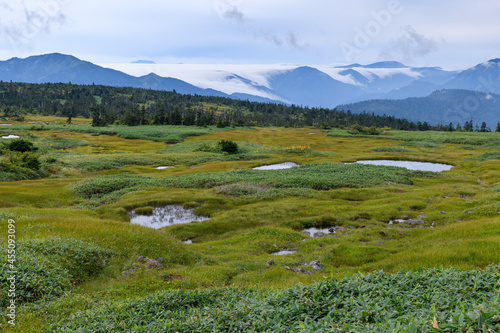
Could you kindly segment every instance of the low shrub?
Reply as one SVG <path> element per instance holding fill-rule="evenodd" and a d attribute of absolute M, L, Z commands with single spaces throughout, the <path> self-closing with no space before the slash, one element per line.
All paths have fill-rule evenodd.
<path fill-rule="evenodd" d="M 377 333 L 382 332 L 498 332 L 500 328 L 500 306 L 498 292 L 499 272 L 498 267 L 491 266 L 485 271 L 462 271 L 454 269 L 428 269 L 390 274 L 379 271 L 365 275 L 360 274 L 340 280 L 330 279 L 310 285 L 299 285 L 285 290 L 264 292 L 258 290 L 227 288 L 204 290 L 174 290 L 164 291 L 139 299 L 119 302 L 85 311 L 75 313 L 48 328 L 50 332 L 158 332 L 162 331 L 185 332 L 320 332 L 328 331 Z M 286 274 L 285 268 L 272 268 L 282 270 Z"/>
<path fill-rule="evenodd" d="M 100 272 L 103 267 L 103 261 L 111 256 L 111 252 L 92 244 L 82 242 L 73 238 L 52 237 L 42 240 L 37 239 L 18 243 L 16 255 L 16 299 L 19 304 L 51 299 L 58 297 L 73 286 Z M 10 270 L 10 264 L 5 256 L 0 261 L 0 284 L 5 285 L 9 284 Z M 0 288 L 0 305 L 5 306 L 8 301 L 7 288 Z"/>
<path fill-rule="evenodd" d="M 238 144 L 232 141 L 228 140 L 222 140 L 217 143 L 217 145 L 221 151 L 230 154 L 234 154 L 238 153 Z"/>
<path fill-rule="evenodd" d="M 33 143 L 29 141 L 22 139 L 18 139 L 20 140 L 14 140 L 9 143 L 7 147 L 9 150 L 23 153 L 26 152 L 34 152 L 38 150 L 38 148 L 34 147 Z"/>

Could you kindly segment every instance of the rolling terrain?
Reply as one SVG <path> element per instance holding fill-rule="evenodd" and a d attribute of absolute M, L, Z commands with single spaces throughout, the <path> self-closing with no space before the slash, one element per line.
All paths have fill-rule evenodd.
<path fill-rule="evenodd" d="M 17 135 L 37 149 L 26 153 L 6 150 L 15 139 L 2 139 L 2 174 L 28 175 L 24 180 L 0 182 L 0 224 L 5 232 L 9 220 L 15 220 L 19 273 L 16 329 L 8 328 L 6 316 L 2 316 L 2 332 L 94 332 L 225 331 L 317 332 L 323 330 L 378 332 L 419 332 L 476 331 L 483 326 L 493 331 L 499 330 L 499 282 L 500 210 L 498 194 L 500 189 L 500 133 L 446 132 L 411 132 L 383 129 L 376 135 L 339 129 L 263 127 L 249 128 L 178 126 L 88 126 L 91 120 L 75 117 L 70 125 L 65 117 L 26 116 L 24 121 L 1 120 L 0 136 Z M 154 208 L 176 204 L 210 218 L 206 221 L 172 225 L 157 230 L 130 223 L 130 211 L 150 215 Z M 439 173 L 407 170 L 403 168 L 349 164 L 356 161 L 377 159 L 421 161 L 452 165 L 451 170 Z M 262 171 L 251 168 L 291 161 L 299 166 L 287 170 Z M 39 158 L 38 177 L 29 179 L 35 165 L 26 164 L 30 156 Z M 335 231 L 313 237 L 303 230 L 311 228 Z M 225 150 L 227 142 L 236 142 L 237 150 Z M 5 292 L 0 297 L 3 306 L 8 299 Z M 289 255 L 274 255 L 280 251 L 291 251 Z M 3 265 L 2 282 L 8 275 Z"/>

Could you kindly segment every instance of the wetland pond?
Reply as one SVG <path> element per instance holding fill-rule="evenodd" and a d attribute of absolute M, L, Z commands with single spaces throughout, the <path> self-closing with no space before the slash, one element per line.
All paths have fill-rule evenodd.
<path fill-rule="evenodd" d="M 332 228 L 320 228 L 310 227 L 312 228 L 304 229 L 303 232 L 304 234 L 310 237 L 315 238 L 316 238 L 319 233 L 319 235 L 323 234 L 324 235 L 333 233 L 332 232 Z"/>
<path fill-rule="evenodd" d="M 253 170 L 276 170 L 287 169 L 300 166 L 292 162 L 284 162 L 284 163 L 268 165 L 266 165 L 258 167 L 254 167 Z"/>
<path fill-rule="evenodd" d="M 4 136 L 0 137 L 2 139 L 13 139 L 20 138 L 20 136 L 12 135 L 7 135 L 9 136 Z"/>
<path fill-rule="evenodd" d="M 294 250 L 283 250 L 276 252 L 270 254 L 275 255 L 289 255 L 294 254 L 298 251 Z"/>
<path fill-rule="evenodd" d="M 134 210 L 131 211 L 127 214 L 130 218 L 130 223 L 145 226 L 150 228 L 157 229 L 172 225 L 204 221 L 209 219 L 209 217 L 197 215 L 192 209 L 186 209 L 181 205 L 168 205 L 164 207 L 155 207 L 151 215 L 142 215 L 136 214 Z"/>
<path fill-rule="evenodd" d="M 427 171 L 438 172 L 447 171 L 454 167 L 450 165 L 435 163 L 425 162 L 409 161 L 387 160 L 365 160 L 361 161 L 358 161 L 354 163 L 362 164 L 382 166 L 391 166 L 402 167 L 410 170 L 421 171 Z"/>

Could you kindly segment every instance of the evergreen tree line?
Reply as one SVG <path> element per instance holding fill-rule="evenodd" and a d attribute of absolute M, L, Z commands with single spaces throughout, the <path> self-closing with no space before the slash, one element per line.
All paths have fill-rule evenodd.
<path fill-rule="evenodd" d="M 426 122 L 414 122 L 390 116 L 365 113 L 357 114 L 347 111 L 323 108 L 312 108 L 286 104 L 252 102 L 221 97 L 194 95 L 184 95 L 173 92 L 134 88 L 97 85 L 78 85 L 58 83 L 34 84 L 6 82 L 0 82 L 0 111 L 6 117 L 15 117 L 25 114 L 36 114 L 68 117 L 69 123 L 73 117 L 92 118 L 92 126 L 104 126 L 115 123 L 132 126 L 145 124 L 199 126 L 216 125 L 220 127 L 233 126 L 268 126 L 291 127 L 314 126 L 322 128 L 339 127 L 348 127 L 356 124 L 368 127 L 389 127 L 394 129 L 416 131 L 436 130 L 441 131 L 492 131 L 485 124 L 474 124 L 472 119 L 464 124 L 432 125 Z M 500 121 L 495 129 L 500 132 Z"/>

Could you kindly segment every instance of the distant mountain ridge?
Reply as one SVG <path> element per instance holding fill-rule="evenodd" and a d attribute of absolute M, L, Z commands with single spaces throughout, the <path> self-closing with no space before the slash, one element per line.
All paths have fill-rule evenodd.
<path fill-rule="evenodd" d="M 155 74 L 151 74 L 141 77 L 134 77 L 119 71 L 98 66 L 90 62 L 84 61 L 72 56 L 56 53 L 46 55 L 34 56 L 25 59 L 13 58 L 9 60 L 0 62 L 0 80 L 31 83 L 69 83 L 90 85 L 91 84 L 99 84 L 113 86 L 126 86 L 140 88 L 148 88 L 160 90 L 175 90 L 181 93 L 220 96 L 226 96 L 225 94 L 211 89 L 203 89 L 199 88 L 177 79 L 160 77 Z"/>
<path fill-rule="evenodd" d="M 440 124 L 447 125 L 451 123 L 455 126 L 458 122 L 463 126 L 465 122 L 472 120 L 476 124 L 481 124 L 484 120 L 493 130 L 500 119 L 500 95 L 469 90 L 451 89 L 442 89 L 434 92 L 428 96 L 424 97 L 414 97 L 398 100 L 369 100 L 351 104 L 341 105 L 338 108 L 346 111 L 349 110 L 354 113 L 361 113 L 365 112 L 370 114 L 392 116 L 409 120 L 413 122 L 427 122 L 431 124 Z"/>
<path fill-rule="evenodd" d="M 251 74 L 246 69 L 239 72 L 233 68 L 226 69 L 197 70 L 175 76 L 175 71 L 160 74 L 154 70 L 162 66 L 143 60 L 136 61 L 132 66 L 144 66 L 148 74 L 140 76 L 134 76 L 115 69 L 103 67 L 70 55 L 52 53 L 23 59 L 15 58 L 0 62 L 0 80 L 33 83 L 49 83 L 100 84 L 118 87 L 123 86 L 149 89 L 175 91 L 185 94 L 209 95 L 263 102 L 275 102 L 314 107 L 337 108 L 350 108 L 354 112 L 371 112 L 380 113 L 382 109 L 392 112 L 398 117 L 404 117 L 414 121 L 442 122 L 449 118 L 443 113 L 452 108 L 458 108 L 456 90 L 460 90 L 483 93 L 491 99 L 484 99 L 477 94 L 467 93 L 458 94 L 469 99 L 463 103 L 461 119 L 472 118 L 482 121 L 496 121 L 493 101 L 500 92 L 500 59 L 493 59 L 462 71 L 446 71 L 439 67 L 410 67 L 398 62 L 388 61 L 364 65 L 354 64 L 343 66 L 291 66 L 287 68 L 267 68 Z M 437 96 L 441 96 L 440 107 L 433 107 L 434 113 L 430 114 L 422 108 L 422 100 L 411 98 L 425 98 L 434 102 Z M 207 79 L 200 85 L 195 79 L 204 75 Z M 452 90 L 455 92 L 435 94 L 434 91 Z M 396 110 L 396 105 L 406 108 Z M 398 102 L 387 102 L 392 100 L 402 100 Z"/>

